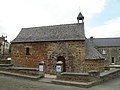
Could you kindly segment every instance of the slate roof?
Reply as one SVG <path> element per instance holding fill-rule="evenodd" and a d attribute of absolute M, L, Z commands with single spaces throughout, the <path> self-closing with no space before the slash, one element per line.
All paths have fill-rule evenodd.
<path fill-rule="evenodd" d="M 92 42 L 88 39 L 86 39 L 85 42 L 86 52 L 85 53 L 86 59 L 90 59 L 92 60 L 99 59 L 97 60 L 101 59 L 105 59 L 104 58 L 94 47 Z"/>
<path fill-rule="evenodd" d="M 12 43 L 23 42 L 31 42 L 46 41 L 58 41 L 73 40 L 85 40 L 84 27 L 84 23 L 76 23 L 74 24 L 66 24 L 60 25 L 48 26 L 38 27 L 26 28 L 22 28 L 22 29 L 18 35 L 12 42 Z"/>
<path fill-rule="evenodd" d="M 120 46 L 120 38 L 93 38 L 93 42 L 96 47 L 105 47 L 114 46 L 112 47 L 116 46 Z"/>

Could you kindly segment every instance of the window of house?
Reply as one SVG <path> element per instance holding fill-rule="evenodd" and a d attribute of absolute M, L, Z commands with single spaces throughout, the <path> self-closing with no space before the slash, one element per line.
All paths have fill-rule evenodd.
<path fill-rule="evenodd" d="M 120 53 L 120 49 L 118 49 L 119 55 Z"/>
<path fill-rule="evenodd" d="M 26 55 L 30 55 L 30 48 L 28 46 L 26 49 Z"/>
<path fill-rule="evenodd" d="M 120 58 L 119 56 L 119 60 L 120 62 Z"/>
<path fill-rule="evenodd" d="M 106 54 L 106 50 L 104 48 L 102 51 L 102 54 Z"/>
<path fill-rule="evenodd" d="M 115 64 L 115 58 L 113 56 L 112 59 L 111 63 L 114 64 Z"/>
<path fill-rule="evenodd" d="M 6 47 L 8 47 L 8 44 L 6 44 Z"/>

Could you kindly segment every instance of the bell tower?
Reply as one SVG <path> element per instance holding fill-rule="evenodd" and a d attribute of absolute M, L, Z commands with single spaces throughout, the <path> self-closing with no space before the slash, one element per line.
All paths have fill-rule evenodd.
<path fill-rule="evenodd" d="M 83 24 L 84 22 L 84 17 L 81 12 L 80 12 L 77 17 L 77 20 L 79 24 L 80 22 L 81 20 Z"/>

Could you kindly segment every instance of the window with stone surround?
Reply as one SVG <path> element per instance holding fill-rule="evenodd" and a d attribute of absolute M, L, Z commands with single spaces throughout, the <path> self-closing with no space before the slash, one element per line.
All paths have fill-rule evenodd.
<path fill-rule="evenodd" d="M 28 47 L 27 46 L 25 50 L 26 54 L 26 55 L 30 55 L 30 48 Z"/>
<path fill-rule="evenodd" d="M 104 48 L 102 51 L 102 54 L 106 54 L 106 50 Z"/>

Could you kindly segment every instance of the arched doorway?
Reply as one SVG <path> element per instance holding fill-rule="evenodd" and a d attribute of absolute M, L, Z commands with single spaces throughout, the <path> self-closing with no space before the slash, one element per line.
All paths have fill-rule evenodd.
<path fill-rule="evenodd" d="M 63 72 L 66 72 L 66 67 L 65 58 L 63 56 L 59 56 L 57 59 L 57 62 L 60 61 L 64 62 L 63 63 Z"/>

